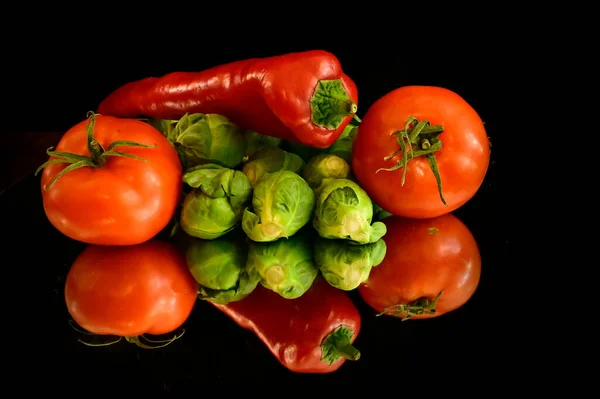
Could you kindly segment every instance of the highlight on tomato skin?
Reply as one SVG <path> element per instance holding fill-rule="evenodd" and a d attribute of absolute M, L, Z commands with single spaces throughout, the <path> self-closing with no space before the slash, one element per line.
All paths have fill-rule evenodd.
<path fill-rule="evenodd" d="M 490 143 L 483 121 L 470 104 L 456 93 L 444 88 L 427 86 L 405 86 L 391 91 L 380 98 L 367 110 L 360 124 L 353 144 L 352 161 L 352 171 L 360 184 L 381 208 L 394 215 L 412 218 L 432 218 L 454 211 L 470 200 L 480 188 L 486 175 L 490 160 Z"/>
<path fill-rule="evenodd" d="M 154 239 L 141 244 L 130 246 L 104 246 L 90 245 L 77 257 L 68 273 L 64 292 L 67 309 L 77 326 L 95 335 L 116 336 L 142 347 L 151 346 L 144 343 L 154 341 L 145 334 L 156 335 L 171 334 L 180 329 L 191 313 L 197 298 L 198 284 L 188 270 L 183 253 L 172 244 L 164 241 Z"/>
<path fill-rule="evenodd" d="M 387 246 L 387 252 L 383 262 L 372 270 L 367 280 L 357 289 L 363 300 L 380 315 L 397 317 L 403 320 L 414 319 L 423 319 L 437 317 L 460 308 L 473 296 L 479 284 L 481 273 L 481 256 L 475 239 L 468 227 L 453 214 L 446 214 L 440 217 L 429 219 L 411 219 L 394 216 L 386 217 L 387 234 L 382 238 Z"/>

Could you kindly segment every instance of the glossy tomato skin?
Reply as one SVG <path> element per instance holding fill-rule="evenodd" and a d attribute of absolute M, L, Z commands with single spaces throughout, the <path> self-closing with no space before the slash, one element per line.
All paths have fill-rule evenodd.
<path fill-rule="evenodd" d="M 374 201 L 385 210 L 395 215 L 413 218 L 431 218 L 454 211 L 473 197 L 481 185 L 486 174 L 490 158 L 490 145 L 482 120 L 474 109 L 459 95 L 444 88 L 425 86 L 408 86 L 394 90 L 377 100 L 367 111 L 360 125 L 353 145 L 352 162 L 353 173 Z M 375 172 L 380 168 L 394 167 L 402 157 L 401 153 L 387 161 L 383 159 L 399 148 L 396 136 L 390 133 L 401 130 L 410 116 L 429 121 L 433 125 L 444 125 L 444 132 L 439 135 L 443 148 L 435 153 L 439 168 L 446 205 L 441 201 L 434 175 L 425 157 L 417 157 L 407 164 L 405 184 L 401 185 L 402 168 L 392 171 Z"/>
<path fill-rule="evenodd" d="M 76 259 L 67 276 L 65 288 L 65 298 L 68 311 L 75 322 L 83 328 L 93 333 L 131 337 L 147 334 L 161 335 L 171 332 L 180 327 L 188 318 L 196 301 L 198 285 L 188 270 L 183 254 L 170 243 L 152 239 L 144 243 L 132 246 L 105 246 L 89 245 Z"/>
<path fill-rule="evenodd" d="M 367 281 L 358 288 L 360 296 L 370 306 L 378 312 L 382 312 L 387 307 L 399 304 L 407 304 L 419 298 L 425 297 L 433 299 L 443 290 L 436 307 L 436 313 L 427 313 L 412 317 L 412 319 L 422 319 L 440 316 L 464 305 L 474 294 L 479 284 L 481 273 L 481 258 L 477 244 L 471 232 L 458 218 L 450 213 L 433 219 L 410 219 L 394 216 L 386 218 L 387 233 L 383 238 L 387 246 L 387 251 L 383 262 L 372 270 Z"/>
<path fill-rule="evenodd" d="M 67 164 L 50 164 L 44 169 L 41 180 L 44 210 L 51 224 L 66 236 L 85 243 L 104 245 L 133 245 L 149 240 L 162 230 L 173 217 L 180 198 L 182 173 L 181 164 L 174 148 L 158 130 L 142 121 L 104 116 L 96 116 L 94 137 L 105 149 L 116 140 L 127 140 L 148 145 L 156 145 L 156 148 L 116 147 L 115 150 L 147 159 L 146 161 L 116 156 L 107 157 L 105 165 L 99 168 L 85 167 L 66 173 L 48 190 L 43 189 L 57 174 L 65 168 Z M 69 129 L 62 137 L 55 150 L 89 156 L 87 141 L 86 120 Z"/>

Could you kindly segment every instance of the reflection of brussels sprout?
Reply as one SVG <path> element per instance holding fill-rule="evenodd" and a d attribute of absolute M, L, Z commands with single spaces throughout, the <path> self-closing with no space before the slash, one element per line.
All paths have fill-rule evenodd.
<path fill-rule="evenodd" d="M 252 200 L 252 211 L 246 209 L 243 214 L 242 225 L 243 230 L 252 241 L 265 242 L 274 241 L 280 238 L 292 236 L 306 224 L 310 221 L 315 202 L 315 195 L 309 185 L 296 173 L 285 170 L 267 174 L 259 181 L 254 190 Z"/>
<path fill-rule="evenodd" d="M 250 243 L 247 261 L 247 267 L 249 271 L 255 270 L 262 277 L 261 284 L 285 298 L 292 299 L 300 297 L 310 288 L 318 273 L 318 269 L 313 261 L 312 256 L 311 246 L 304 235 L 300 234 L 288 239 L 281 239 L 275 242 L 265 243 Z"/>
<path fill-rule="evenodd" d="M 249 130 L 244 131 L 244 136 L 246 143 L 246 153 L 245 160 L 252 156 L 256 151 L 262 148 L 269 147 L 278 147 L 281 143 L 282 140 L 279 138 L 260 134 L 256 132 Z"/>
<path fill-rule="evenodd" d="M 303 160 L 295 154 L 287 152 L 277 147 L 266 147 L 256 151 L 249 159 L 242 169 L 243 173 L 247 176 L 253 187 L 267 173 L 273 173 L 282 170 L 288 170 L 293 172 L 299 174 L 305 164 Z"/>
<path fill-rule="evenodd" d="M 197 113 L 184 115 L 180 120 L 152 120 L 148 122 L 162 132 L 174 145 L 183 147 L 186 161 L 188 167 L 206 163 L 215 163 L 234 168 L 242 162 L 246 149 L 246 144 L 243 134 L 243 130 L 223 116 L 215 114 L 208 114 Z"/>
<path fill-rule="evenodd" d="M 319 154 L 310 159 L 309 161 L 303 169 L 302 176 L 312 188 L 316 188 L 320 186 L 323 180 L 332 178 L 334 179 L 347 178 L 350 172 L 350 168 L 347 162 L 343 159 L 335 155 L 329 154 Z"/>
<path fill-rule="evenodd" d="M 226 168 L 221 168 L 216 165 L 201 165 L 187 171 L 184 176 L 184 181 L 195 188 L 185 196 L 182 208 L 180 222 L 182 229 L 191 236 L 204 239 L 214 239 L 223 235 L 234 229 L 241 218 L 244 204 L 249 200 L 252 192 L 249 180 L 243 173 Z"/>
<path fill-rule="evenodd" d="M 356 288 L 362 283 L 368 279 L 372 267 L 379 265 L 384 259 L 386 252 L 386 245 L 382 238 L 373 243 L 362 245 L 355 245 L 345 240 L 336 240 L 319 238 L 315 244 L 314 249 L 314 255 L 315 263 L 319 268 L 325 280 L 333 286 L 339 289 L 348 291 Z"/>
<path fill-rule="evenodd" d="M 242 299 L 255 289 L 261 278 L 256 271 L 248 272 L 246 265 L 246 250 L 235 241 L 223 238 L 209 241 L 193 239 L 187 249 L 186 254 L 187 265 L 195 279 L 200 284 L 199 293 L 200 298 L 210 300 L 219 304 L 224 304 Z"/>
<path fill-rule="evenodd" d="M 386 226 L 381 222 L 376 222 L 371 225 L 373 210 L 372 201 L 364 190 L 353 181 L 346 179 L 333 179 L 324 182 L 319 191 L 313 219 L 313 226 L 321 237 L 333 239 L 346 239 L 358 244 L 364 244 L 374 242 L 386 234 Z"/>
<path fill-rule="evenodd" d="M 357 131 L 357 127 L 349 123 L 340 136 L 332 146 L 327 149 L 327 153 L 338 156 L 343 159 L 348 163 L 352 162 L 351 161 L 351 154 L 352 150 L 353 142 L 356 136 Z"/>

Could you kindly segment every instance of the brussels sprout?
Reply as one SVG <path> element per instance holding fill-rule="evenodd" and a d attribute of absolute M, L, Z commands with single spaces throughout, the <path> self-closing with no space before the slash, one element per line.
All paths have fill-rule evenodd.
<path fill-rule="evenodd" d="M 288 152 L 293 153 L 297 155 L 307 162 L 314 156 L 323 153 L 327 152 L 327 148 L 317 148 L 298 143 L 291 141 L 284 140 L 281 145 L 281 148 Z"/>
<path fill-rule="evenodd" d="M 313 189 L 315 189 L 320 186 L 324 179 L 348 178 L 350 171 L 350 166 L 345 160 L 335 155 L 329 154 L 320 154 L 311 158 L 302 170 L 302 176 Z"/>
<path fill-rule="evenodd" d="M 292 299 L 300 297 L 310 288 L 318 274 L 318 267 L 313 263 L 311 245 L 303 234 L 299 234 L 288 239 L 282 239 L 275 242 L 263 243 L 250 242 L 247 260 L 247 271 L 255 271 L 262 277 L 261 284 L 285 298 Z"/>
<path fill-rule="evenodd" d="M 227 168 L 214 164 L 205 164 L 196 166 L 187 170 L 183 176 L 183 182 L 194 188 L 198 188 L 204 193 L 210 197 L 215 198 L 228 197 L 233 208 L 238 208 L 250 199 L 251 189 L 249 180 L 245 174 L 240 171 Z"/>
<path fill-rule="evenodd" d="M 347 163 L 351 164 L 351 157 L 353 142 L 356 136 L 358 129 L 356 125 L 349 124 L 344 130 L 338 139 L 327 150 L 328 154 L 336 155 L 345 160 Z"/>
<path fill-rule="evenodd" d="M 364 190 L 356 183 L 348 179 L 331 179 L 324 182 L 319 191 L 316 201 L 316 207 L 313 218 L 313 226 L 321 237 L 332 239 L 345 239 L 358 244 L 365 244 L 375 242 L 386 234 L 386 226 L 381 222 L 376 222 L 371 225 L 373 210 L 372 201 Z"/>
<path fill-rule="evenodd" d="M 181 212 L 180 223 L 182 229 L 190 236 L 208 240 L 218 238 L 233 230 L 241 219 L 244 205 L 249 201 L 252 191 L 248 178 L 241 172 L 211 164 L 197 166 L 184 173 L 183 181 L 195 188 L 185 196 Z"/>
<path fill-rule="evenodd" d="M 243 166 L 242 171 L 248 178 L 253 188 L 261 178 L 267 173 L 273 173 L 282 170 L 288 170 L 293 172 L 299 174 L 306 163 L 299 156 L 285 151 L 277 147 L 266 147 L 258 150 L 250 157 L 247 163 Z"/>
<path fill-rule="evenodd" d="M 264 135 L 258 133 L 247 129 L 244 133 L 244 137 L 246 142 L 246 151 L 244 161 L 246 161 L 258 150 L 262 148 L 269 147 L 279 147 L 282 141 L 280 138 Z"/>
<path fill-rule="evenodd" d="M 308 184 L 296 173 L 284 170 L 273 173 L 268 173 L 259 181 L 254 190 L 252 198 L 252 204 L 253 210 L 245 209 L 242 220 L 242 227 L 247 236 L 252 240 L 258 242 L 267 242 L 274 241 L 280 238 L 292 236 L 310 221 L 315 203 L 315 194 Z"/>
<path fill-rule="evenodd" d="M 159 130 L 177 147 L 182 147 L 185 154 L 185 159 L 187 167 L 208 163 L 216 163 L 231 168 L 238 166 L 242 161 L 246 151 L 246 142 L 243 135 L 243 130 L 223 116 L 216 114 L 209 114 L 196 113 L 192 114 L 186 114 L 179 120 L 167 120 L 153 119 L 148 122 Z"/>
<path fill-rule="evenodd" d="M 246 267 L 246 250 L 239 242 L 224 238 L 220 238 L 215 240 L 207 241 L 193 238 L 186 251 L 186 259 L 189 270 L 199 284 L 199 297 L 220 304 L 225 304 L 243 299 L 254 290 L 260 281 L 261 277 L 256 271 L 248 271 Z"/>
<path fill-rule="evenodd" d="M 386 211 L 378 205 L 374 203 L 373 204 L 373 220 L 375 221 L 379 221 L 384 219 L 390 216 L 392 216 L 392 214 Z"/>
<path fill-rule="evenodd" d="M 327 239 L 321 238 L 315 243 L 314 250 L 314 255 L 315 263 L 319 268 L 325 280 L 334 287 L 343 290 L 349 291 L 356 288 L 368 279 L 371 269 L 382 262 L 386 253 L 386 245 L 382 238 L 373 243 L 362 245 L 356 245 L 344 240 Z"/>

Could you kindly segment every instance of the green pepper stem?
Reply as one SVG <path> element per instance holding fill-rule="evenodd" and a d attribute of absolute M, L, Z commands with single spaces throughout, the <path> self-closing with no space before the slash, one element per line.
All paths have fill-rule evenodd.
<path fill-rule="evenodd" d="M 116 156 L 129 158 L 138 160 L 143 162 L 147 162 L 147 158 L 142 158 L 134 155 L 115 150 L 114 147 L 126 147 L 155 148 L 157 144 L 151 145 L 147 145 L 135 142 L 124 140 L 118 140 L 113 142 L 105 149 L 95 138 L 93 134 L 96 120 L 96 114 L 90 111 L 86 125 L 87 143 L 88 150 L 90 155 L 88 156 L 66 152 L 53 151 L 54 147 L 50 147 L 46 152 L 51 158 L 40 166 L 35 172 L 36 176 L 46 167 L 52 164 L 69 164 L 54 176 L 48 184 L 43 187 L 45 191 L 49 190 L 60 178 L 71 171 L 85 167 L 99 168 L 104 166 L 109 156 Z"/>
<path fill-rule="evenodd" d="M 346 117 L 353 115 L 357 112 L 358 108 L 357 104 L 352 100 L 343 85 L 340 79 L 334 80 L 323 80 L 319 81 L 313 95 L 309 101 L 311 109 L 311 118 L 313 123 L 320 127 L 333 130 L 338 128 Z"/>
<path fill-rule="evenodd" d="M 322 355 L 321 360 L 330 365 L 342 358 L 349 360 L 355 361 L 360 359 L 361 355 L 360 351 L 352 345 L 350 342 L 355 333 L 348 327 L 343 325 L 340 326 L 326 337 L 321 346 L 322 350 Z"/>
<path fill-rule="evenodd" d="M 359 350 L 355 347 L 349 343 L 344 345 L 342 344 L 336 344 L 335 347 L 338 354 L 348 360 L 356 361 L 360 359 L 361 354 Z"/>
<path fill-rule="evenodd" d="M 390 135 L 396 135 L 399 148 L 392 153 L 384 157 L 384 161 L 388 161 L 401 153 L 401 157 L 393 167 L 387 168 L 380 168 L 375 172 L 402 170 L 401 181 L 400 183 L 403 187 L 406 177 L 406 167 L 411 160 L 417 157 L 424 156 L 427 160 L 436 182 L 440 198 L 443 204 L 448 205 L 443 195 L 442 183 L 435 152 L 442 150 L 442 142 L 438 136 L 445 131 L 442 125 L 430 125 L 429 121 L 423 120 L 419 121 L 415 117 L 411 116 L 407 120 L 403 130 L 395 131 Z"/>

